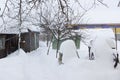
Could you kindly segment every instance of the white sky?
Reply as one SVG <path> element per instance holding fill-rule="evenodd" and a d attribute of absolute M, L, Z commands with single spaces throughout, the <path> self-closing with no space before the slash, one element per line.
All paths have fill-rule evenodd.
<path fill-rule="evenodd" d="M 85 22 L 89 24 L 98 23 L 120 23 L 120 15 L 119 17 L 120 13 L 120 7 L 117 7 L 117 5 L 119 1 L 120 0 L 104 0 L 104 3 L 108 3 L 106 4 L 110 7 L 108 8 L 102 5 L 100 5 L 95 8 L 91 10 L 86 14 L 86 18 L 89 20 Z"/>
<path fill-rule="evenodd" d="M 100 2 L 97 2 L 98 4 L 95 8 L 87 12 L 87 13 L 84 17 L 85 19 L 83 23 L 93 23 L 91 24 L 96 23 L 120 23 L 120 15 L 119 17 L 120 11 L 120 7 L 117 7 L 118 3 L 120 0 L 103 0 L 103 2 L 107 4 L 109 7 L 110 8 L 107 8 L 99 3 Z M 82 6 L 86 8 L 89 7 L 89 6 L 92 2 L 94 0 L 82 0 L 80 1 Z M 1 7 L 0 15 L 4 7 L 4 4 L 6 0 L 0 0 L 0 9 Z M 79 10 L 79 9 L 76 5 L 76 8 L 74 4 L 73 6 L 75 9 L 77 14 L 77 10 Z M 72 0 L 70 0 L 70 4 L 73 3 L 75 2 Z"/>
<path fill-rule="evenodd" d="M 2 10 L 3 10 L 4 6 L 6 0 L 0 0 L 0 7 L 1 9 L 0 14 Z"/>

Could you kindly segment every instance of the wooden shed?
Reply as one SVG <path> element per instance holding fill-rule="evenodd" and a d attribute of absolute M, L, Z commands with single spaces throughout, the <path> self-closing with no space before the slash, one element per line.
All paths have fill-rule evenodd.
<path fill-rule="evenodd" d="M 9 28 L 5 30 L 1 30 L 0 35 L 0 58 L 6 57 L 7 55 L 17 50 L 18 48 L 18 38 L 19 40 L 18 36 L 18 34 L 19 36 L 18 31 L 14 31 L 16 27 L 12 28 Z M 27 28 L 21 31 L 21 46 L 20 46 L 25 52 L 29 52 L 38 48 L 39 46 L 39 29 L 35 30 L 34 30 Z"/>

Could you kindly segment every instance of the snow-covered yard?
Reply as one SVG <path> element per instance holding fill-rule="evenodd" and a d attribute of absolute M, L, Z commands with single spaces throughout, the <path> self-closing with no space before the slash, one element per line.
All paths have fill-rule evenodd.
<path fill-rule="evenodd" d="M 21 48 L 19 55 L 17 51 L 5 58 L 1 59 L 0 60 L 0 80 L 120 80 L 120 75 L 119 77 L 120 71 L 120 65 L 115 69 L 113 68 L 112 53 L 112 52 L 109 45 L 107 43 L 106 39 L 110 38 L 114 36 L 110 29 L 107 30 L 93 30 L 93 32 L 97 34 L 94 35 L 97 36 L 94 42 L 94 48 L 95 56 L 95 60 L 88 60 L 88 51 L 87 46 L 86 46 L 82 43 L 81 42 L 80 50 L 78 50 L 80 57 L 80 59 L 77 58 L 77 56 L 69 56 L 72 58 L 67 57 L 68 56 L 72 54 L 65 54 L 67 61 L 62 65 L 59 65 L 57 60 L 55 56 L 55 50 L 50 49 L 50 51 L 49 55 L 46 54 L 47 50 L 47 48 L 44 42 L 40 42 L 40 48 L 30 53 L 28 53 L 26 54 Z M 64 51 L 67 50 L 66 52 L 70 52 L 74 49 L 69 49 L 73 47 L 69 47 L 69 48 L 64 50 Z M 62 44 L 63 47 L 67 46 L 65 43 L 69 44 L 68 43 L 67 41 Z M 118 47 L 120 47 L 120 42 L 118 42 Z M 118 52 L 120 51 L 119 49 Z"/>

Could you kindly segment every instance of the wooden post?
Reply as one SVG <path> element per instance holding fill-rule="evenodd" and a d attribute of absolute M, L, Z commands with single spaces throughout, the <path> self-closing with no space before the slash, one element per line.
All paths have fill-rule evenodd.
<path fill-rule="evenodd" d="M 115 26 L 114 30 L 115 29 L 115 37 L 116 49 L 117 51 L 117 31 L 116 30 L 117 30 Z"/>

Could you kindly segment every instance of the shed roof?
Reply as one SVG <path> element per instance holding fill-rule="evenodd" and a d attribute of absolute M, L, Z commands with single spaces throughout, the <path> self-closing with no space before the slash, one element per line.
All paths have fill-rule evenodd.
<path fill-rule="evenodd" d="M 0 33 L 3 34 L 19 34 L 19 28 L 17 27 L 2 27 L 4 28 L 0 28 Z M 40 28 L 37 26 L 26 26 L 28 27 L 24 27 L 20 28 L 21 33 L 25 33 L 30 31 L 28 30 L 35 32 L 40 32 Z"/>

